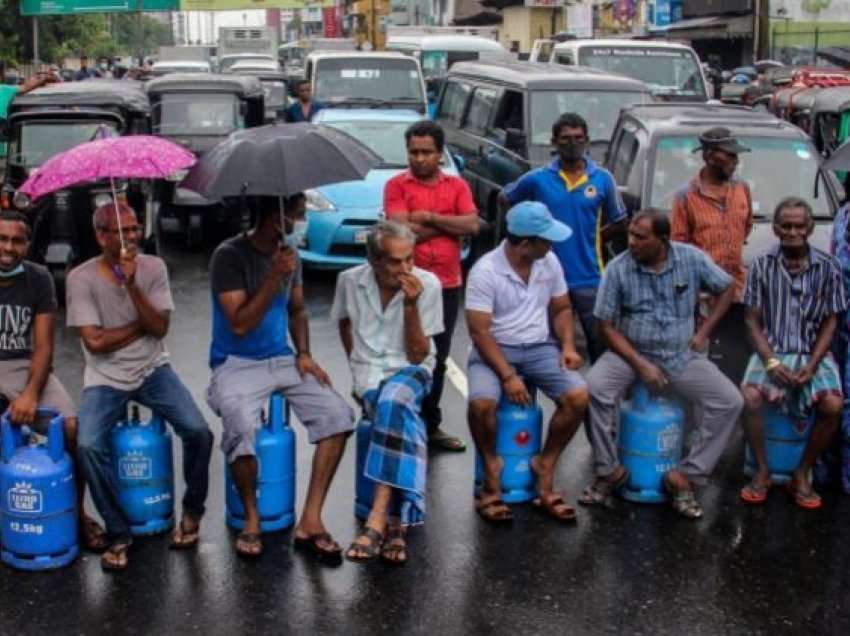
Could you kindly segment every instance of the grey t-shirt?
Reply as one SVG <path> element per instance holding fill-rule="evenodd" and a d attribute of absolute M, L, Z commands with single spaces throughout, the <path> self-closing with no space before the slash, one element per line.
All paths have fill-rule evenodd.
<path fill-rule="evenodd" d="M 125 288 L 105 278 L 98 273 L 98 267 L 101 257 L 96 257 L 82 264 L 70 272 L 67 281 L 67 325 L 71 327 L 98 326 L 109 329 L 121 327 L 138 320 L 138 313 Z M 86 363 L 84 378 L 84 387 L 104 385 L 129 392 L 139 387 L 156 368 L 167 362 L 168 354 L 163 341 L 146 334 L 115 352 L 94 355 L 83 345 L 83 351 Z M 137 260 L 136 285 L 155 308 L 161 311 L 170 311 L 174 309 L 165 263 L 159 258 L 148 255 L 138 255 Z"/>
<path fill-rule="evenodd" d="M 27 359 L 31 357 L 32 349 L 32 332 L 35 316 L 39 314 L 56 312 L 57 302 L 52 277 L 45 267 L 24 260 L 24 272 L 6 280 L 8 284 L 0 286 L 0 360 Z"/>

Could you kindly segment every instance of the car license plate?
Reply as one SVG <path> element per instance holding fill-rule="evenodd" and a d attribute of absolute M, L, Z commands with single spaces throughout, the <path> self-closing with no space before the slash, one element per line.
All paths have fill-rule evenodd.
<path fill-rule="evenodd" d="M 354 232 L 354 242 L 357 244 L 364 244 L 367 242 L 368 230 L 363 230 Z"/>

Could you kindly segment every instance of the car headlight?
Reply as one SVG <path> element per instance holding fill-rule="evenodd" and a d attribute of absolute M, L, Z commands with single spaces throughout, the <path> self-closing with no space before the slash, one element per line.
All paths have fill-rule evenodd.
<path fill-rule="evenodd" d="M 320 191 L 313 189 L 304 191 L 306 199 L 306 206 L 308 211 L 328 212 L 335 211 L 337 209 L 328 198 L 323 195 Z"/>
<path fill-rule="evenodd" d="M 12 201 L 13 205 L 19 210 L 27 210 L 31 206 L 32 202 L 31 198 L 27 195 L 19 191 L 14 194 Z"/>

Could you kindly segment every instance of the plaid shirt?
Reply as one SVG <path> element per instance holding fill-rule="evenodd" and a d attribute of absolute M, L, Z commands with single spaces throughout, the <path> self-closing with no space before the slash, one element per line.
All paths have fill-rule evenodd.
<path fill-rule="evenodd" d="M 746 306 L 760 309 L 763 329 L 770 345 L 776 354 L 800 353 L 811 354 L 819 330 L 826 317 L 843 312 L 848 304 L 842 278 L 841 267 L 837 259 L 822 251 L 810 246 L 808 263 L 802 271 L 792 276 L 788 271 L 780 249 L 778 245 L 768 253 L 754 260 L 749 270 L 744 300 Z"/>
<path fill-rule="evenodd" d="M 714 294 L 722 293 L 732 282 L 732 278 L 719 267 L 701 250 L 686 244 L 670 242 L 667 260 L 659 271 L 640 265 L 627 250 L 611 261 L 605 271 L 593 313 L 598 319 L 610 322 L 626 337 L 639 353 L 657 364 L 668 374 L 675 374 L 683 368 L 692 355 L 688 344 L 694 333 L 694 317 L 700 291 L 706 290 Z"/>

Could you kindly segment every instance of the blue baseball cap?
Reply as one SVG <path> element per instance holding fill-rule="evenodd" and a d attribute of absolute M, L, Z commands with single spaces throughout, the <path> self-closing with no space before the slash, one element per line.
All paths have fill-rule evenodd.
<path fill-rule="evenodd" d="M 543 203 L 532 201 L 526 201 L 514 205 L 507 213 L 507 229 L 510 234 L 522 237 L 538 237 L 553 243 L 561 242 L 567 240 L 573 233 L 571 228 L 565 224 L 554 219 L 547 206 Z"/>

